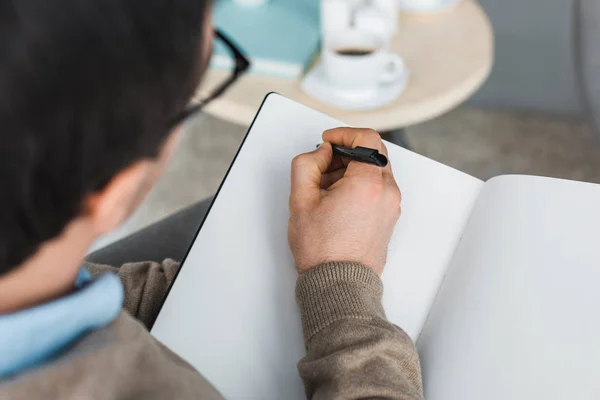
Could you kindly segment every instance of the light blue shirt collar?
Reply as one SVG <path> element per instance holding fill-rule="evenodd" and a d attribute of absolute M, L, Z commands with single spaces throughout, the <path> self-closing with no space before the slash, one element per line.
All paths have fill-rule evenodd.
<path fill-rule="evenodd" d="M 51 359 L 72 342 L 88 331 L 105 326 L 117 317 L 122 307 L 124 294 L 122 285 L 118 277 L 112 274 L 102 275 L 93 281 L 88 271 L 82 268 L 77 279 L 75 292 L 51 302 L 7 315 L 0 316 L 0 378 L 15 374 L 39 365 Z"/>

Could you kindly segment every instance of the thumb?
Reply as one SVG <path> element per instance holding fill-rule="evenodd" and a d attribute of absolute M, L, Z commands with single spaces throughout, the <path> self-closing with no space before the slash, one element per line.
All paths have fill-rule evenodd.
<path fill-rule="evenodd" d="M 333 155 L 332 148 L 330 143 L 323 143 L 313 152 L 301 154 L 295 157 L 292 162 L 291 175 L 291 194 L 292 198 L 299 197 L 311 196 L 320 194 L 321 182 L 322 175 L 326 173 L 332 161 Z"/>

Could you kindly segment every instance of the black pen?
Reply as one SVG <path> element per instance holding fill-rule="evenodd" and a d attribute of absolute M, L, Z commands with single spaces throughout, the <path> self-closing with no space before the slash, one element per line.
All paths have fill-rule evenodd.
<path fill-rule="evenodd" d="M 386 156 L 378 152 L 378 150 L 359 146 L 351 149 L 336 145 L 332 144 L 333 154 L 343 158 L 347 158 L 356 161 L 374 165 L 381 167 L 387 166 L 388 160 Z M 317 145 L 318 148 L 321 145 Z"/>

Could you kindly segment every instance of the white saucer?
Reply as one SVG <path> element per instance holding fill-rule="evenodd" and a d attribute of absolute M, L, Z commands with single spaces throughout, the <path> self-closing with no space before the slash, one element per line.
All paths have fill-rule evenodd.
<path fill-rule="evenodd" d="M 370 110 L 382 107 L 396 100 L 403 92 L 407 84 L 409 76 L 409 71 L 405 69 L 405 72 L 396 82 L 383 84 L 373 90 L 363 91 L 352 90 L 336 87 L 331 84 L 326 77 L 321 63 L 309 71 L 301 83 L 302 90 L 310 96 L 323 103 L 338 108 L 352 110 Z"/>

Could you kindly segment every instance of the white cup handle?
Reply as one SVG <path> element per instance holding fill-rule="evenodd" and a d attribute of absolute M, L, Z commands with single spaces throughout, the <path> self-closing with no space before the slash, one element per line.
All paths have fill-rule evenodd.
<path fill-rule="evenodd" d="M 380 77 L 380 83 L 391 83 L 397 81 L 404 74 L 405 70 L 405 66 L 403 60 L 400 56 L 396 54 L 390 53 L 387 60 L 385 60 L 382 73 Z"/>

